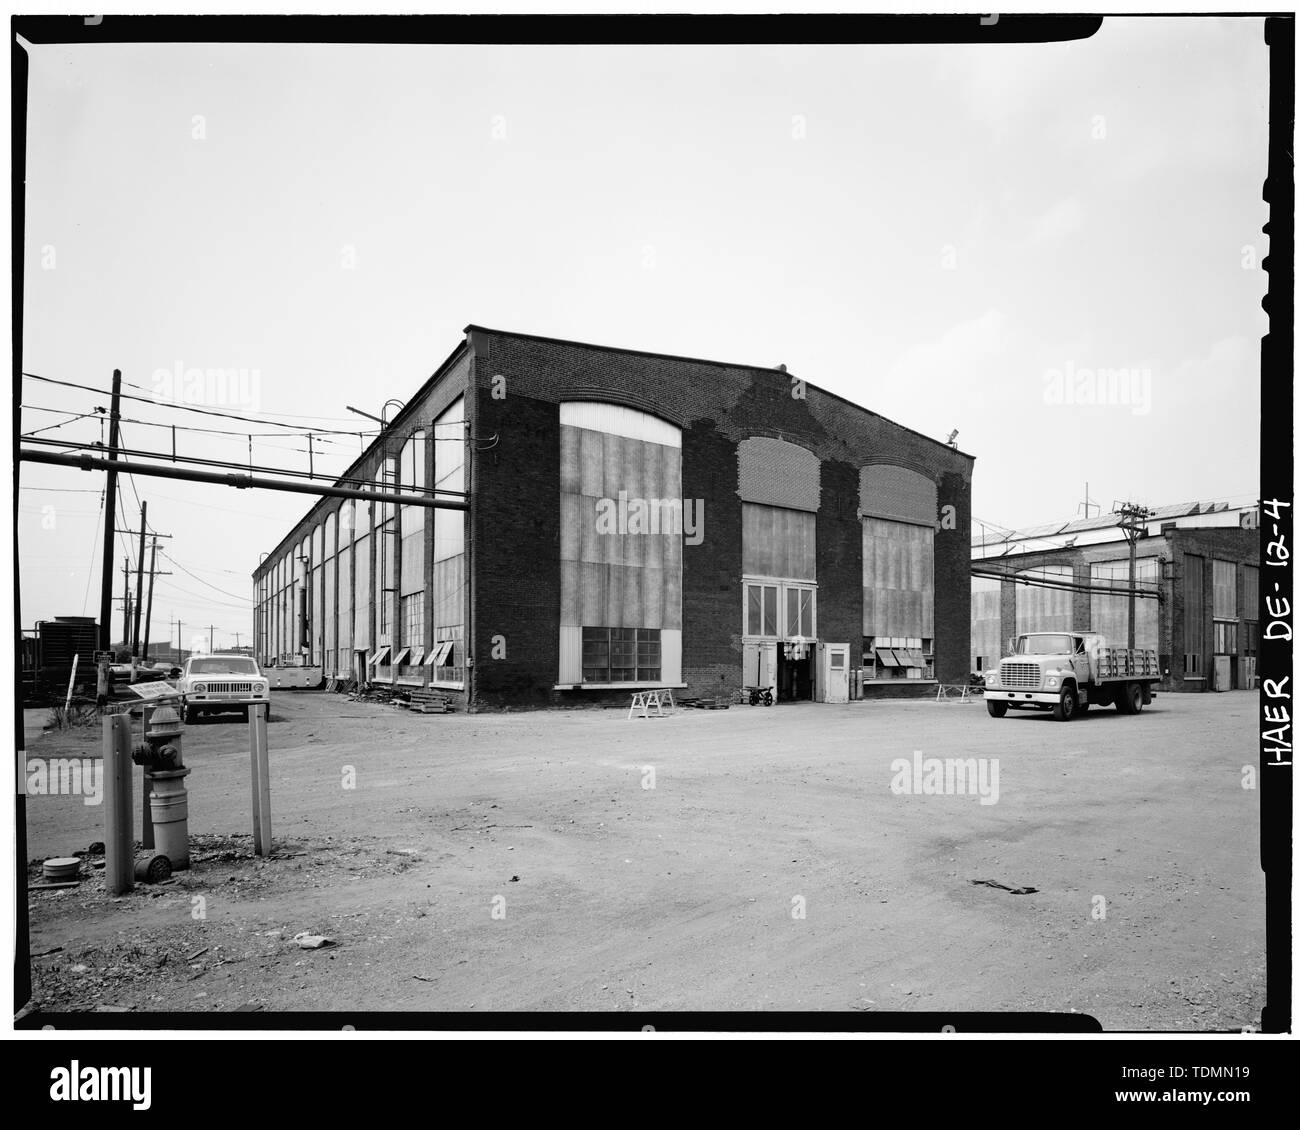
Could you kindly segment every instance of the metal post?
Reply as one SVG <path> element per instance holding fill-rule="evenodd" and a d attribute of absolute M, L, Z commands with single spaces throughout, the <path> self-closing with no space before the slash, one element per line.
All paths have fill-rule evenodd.
<path fill-rule="evenodd" d="M 270 856 L 272 847 L 268 745 L 266 731 L 268 704 L 253 704 L 249 709 L 250 760 L 254 846 L 255 853 L 260 856 Z"/>
<path fill-rule="evenodd" d="M 141 842 L 144 849 L 151 850 L 155 847 L 151 805 L 152 783 L 147 766 L 142 766 L 142 777 Z M 144 735 L 148 736 L 155 706 L 147 703 L 143 709 L 142 727 Z"/>
<path fill-rule="evenodd" d="M 105 795 L 105 877 L 108 894 L 117 896 L 134 888 L 134 859 L 131 793 L 130 718 L 128 713 L 104 717 L 102 725 L 102 746 Z"/>

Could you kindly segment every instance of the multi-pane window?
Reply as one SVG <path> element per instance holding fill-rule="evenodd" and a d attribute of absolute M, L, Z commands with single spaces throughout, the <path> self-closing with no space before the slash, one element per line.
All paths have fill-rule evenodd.
<path fill-rule="evenodd" d="M 1243 619 L 1241 644 L 1243 655 L 1254 656 L 1258 654 L 1259 626 L 1258 622 L 1259 596 L 1259 567 L 1250 565 L 1242 565 L 1243 581 L 1243 596 L 1241 614 Z"/>
<path fill-rule="evenodd" d="M 1237 569 L 1235 563 L 1216 560 L 1212 561 L 1214 615 L 1215 619 L 1235 619 L 1238 615 L 1236 595 L 1236 577 Z"/>
<path fill-rule="evenodd" d="M 813 621 L 813 591 L 809 589 L 800 589 L 788 586 L 785 591 L 786 599 L 786 615 L 785 636 L 791 637 L 811 638 L 815 636 Z"/>
<path fill-rule="evenodd" d="M 466 582 L 465 559 L 465 515 L 463 511 L 435 509 L 432 515 L 433 535 L 432 589 L 429 595 L 429 614 L 433 622 L 433 653 L 425 661 L 432 669 L 432 681 L 439 683 L 463 684 L 466 670 L 464 640 Z M 455 401 L 431 424 L 434 464 L 434 486 L 440 491 L 463 492 L 465 488 L 465 447 L 464 400 L 462 396 Z"/>
<path fill-rule="evenodd" d="M 751 637 L 763 637 L 775 639 L 801 638 L 808 639 L 815 638 L 815 589 L 786 582 L 775 584 L 755 582 L 745 584 L 745 634 Z"/>
<path fill-rule="evenodd" d="M 590 683 L 622 683 L 659 681 L 661 675 L 661 642 L 659 629 L 584 627 L 582 641 L 583 681 Z"/>
<path fill-rule="evenodd" d="M 401 602 L 402 632 L 402 648 L 403 660 L 401 664 L 402 674 L 419 675 L 424 656 L 424 650 L 422 642 L 424 638 L 424 595 L 422 591 L 414 595 L 403 597 Z"/>
<path fill-rule="evenodd" d="M 424 649 L 425 587 L 425 510 L 418 506 L 404 506 L 400 508 L 401 554 L 401 645 L 408 650 L 403 673 L 410 676 L 419 675 Z M 422 490 L 425 484 L 425 468 L 426 446 L 424 430 L 413 433 L 402 449 L 400 471 L 400 484 L 403 489 Z"/>
<path fill-rule="evenodd" d="M 752 584 L 746 586 L 747 594 L 747 611 L 746 634 L 753 636 L 766 636 L 775 637 L 777 633 L 777 587 L 773 585 L 762 585 Z"/>
<path fill-rule="evenodd" d="M 1244 621 L 1242 625 L 1241 654 L 1245 656 L 1257 656 L 1259 645 L 1259 621 Z"/>
<path fill-rule="evenodd" d="M 395 584 L 397 547 L 392 544 L 396 538 L 395 505 L 387 502 L 376 503 L 376 598 L 378 606 L 378 632 L 382 640 L 392 632 L 392 609 Z M 386 458 L 376 480 L 378 489 L 389 493 L 395 488 L 398 470 L 396 458 Z"/>
<path fill-rule="evenodd" d="M 933 679 L 933 638 L 913 637 L 866 636 L 863 640 L 863 660 L 864 678 L 868 680 L 911 679 Z"/>

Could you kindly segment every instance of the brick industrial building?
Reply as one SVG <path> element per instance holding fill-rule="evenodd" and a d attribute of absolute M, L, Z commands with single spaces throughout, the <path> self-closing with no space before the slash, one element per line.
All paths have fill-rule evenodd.
<path fill-rule="evenodd" d="M 339 481 L 468 493 L 468 512 L 326 498 L 317 503 L 256 570 L 256 652 L 263 662 L 309 662 L 334 675 L 446 689 L 474 709 L 622 700 L 636 687 L 670 687 L 687 696 L 715 697 L 752 685 L 772 686 L 779 700 L 924 693 L 935 681 L 964 681 L 970 649 L 969 521 L 973 458 L 813 386 L 784 371 L 602 347 L 469 326 L 466 337 Z"/>
<path fill-rule="evenodd" d="M 1258 508 L 1199 502 L 1155 508 L 1146 519 L 1137 546 L 1135 644 L 1158 651 L 1165 690 L 1194 691 L 1253 687 L 1260 628 Z M 1115 514 L 996 534 L 976 527 L 973 547 L 971 669 L 978 672 L 995 665 L 1013 634 L 1030 631 L 1092 630 L 1125 647 L 1128 633 L 1128 597 L 1105 592 L 1107 586 L 1128 589 L 1130 550 Z"/>

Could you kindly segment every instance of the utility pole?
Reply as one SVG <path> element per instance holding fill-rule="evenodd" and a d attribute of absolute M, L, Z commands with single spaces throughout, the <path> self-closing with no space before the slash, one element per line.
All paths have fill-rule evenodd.
<path fill-rule="evenodd" d="M 1084 512 L 1084 517 L 1086 521 L 1090 516 L 1091 508 L 1096 507 L 1100 513 L 1100 503 L 1091 502 L 1090 497 L 1089 484 L 1085 481 L 1085 499 L 1080 505 Z"/>
<path fill-rule="evenodd" d="M 1136 573 L 1136 544 L 1145 529 L 1145 520 L 1152 514 L 1148 508 L 1126 501 L 1117 510 L 1121 520 L 1117 523 L 1124 533 L 1129 545 L 1128 639 L 1128 649 L 1135 649 Z"/>
<path fill-rule="evenodd" d="M 132 657 L 139 655 L 142 606 L 143 602 L 143 583 L 145 548 L 145 541 L 147 525 L 147 499 L 141 502 L 141 508 L 138 555 L 137 560 L 137 583 L 134 614 L 134 625 L 132 639 Z"/>
<path fill-rule="evenodd" d="M 209 643 L 209 653 L 215 653 L 214 638 L 215 625 L 209 625 L 210 640 Z"/>
<path fill-rule="evenodd" d="M 133 658 L 139 656 L 141 637 L 141 616 L 145 609 L 143 586 L 145 541 L 147 528 L 147 499 L 141 502 L 141 523 L 139 531 L 128 529 L 116 531 L 122 534 L 138 535 L 139 541 L 135 600 L 130 606 L 134 613 L 128 612 L 124 641 L 130 646 Z M 151 609 L 153 581 L 154 575 L 171 575 L 169 572 L 156 571 L 156 547 L 158 538 L 169 538 L 173 535 L 153 533 L 154 552 L 149 570 L 150 580 L 149 604 Z M 149 630 L 147 624 L 144 633 L 145 647 L 147 651 Z"/>
<path fill-rule="evenodd" d="M 124 647 L 130 648 L 132 615 L 130 581 L 130 572 L 129 559 L 124 556 L 123 561 L 124 591 L 123 601 L 124 607 Z"/>
<path fill-rule="evenodd" d="M 114 554 L 114 536 L 115 532 L 117 473 L 114 467 L 110 466 L 107 472 L 101 590 L 99 636 L 100 651 L 107 651 L 111 646 L 111 617 L 113 598 L 112 561 Z M 110 408 L 110 425 L 108 459 L 111 465 L 116 462 L 119 437 L 121 371 L 116 368 L 113 372 Z"/>
<path fill-rule="evenodd" d="M 148 602 L 145 619 L 142 657 L 147 661 L 148 655 L 154 583 L 157 547 L 157 537 L 152 540 L 149 575 Z"/>

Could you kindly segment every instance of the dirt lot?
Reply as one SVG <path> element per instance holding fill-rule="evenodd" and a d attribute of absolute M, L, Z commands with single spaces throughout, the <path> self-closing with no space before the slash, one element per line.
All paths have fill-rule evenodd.
<path fill-rule="evenodd" d="M 233 717 L 189 726 L 184 739 L 196 866 L 173 882 L 110 900 L 89 862 L 78 890 L 30 893 L 33 954 L 35 1003 L 46 1010 L 868 1010 L 1079 1010 L 1109 1029 L 1210 1030 L 1256 1024 L 1263 999 L 1263 878 L 1258 866 L 1258 793 L 1241 788 L 1242 766 L 1253 762 L 1253 695 L 1164 696 L 1135 719 L 1100 710 L 1064 726 L 1038 715 L 990 719 L 981 705 L 905 702 L 742 708 L 631 722 L 616 710 L 427 717 L 316 692 L 278 693 L 270 732 L 275 859 L 252 859 L 247 726 Z M 920 749 L 926 757 L 998 758 L 998 803 L 967 795 L 897 795 L 891 763 Z M 104 840 L 103 809 L 61 796 L 28 798 L 29 856 L 38 861 Z M 97 730 L 31 740 L 27 757 L 96 754 Z M 305 951 L 291 940 L 301 930 L 329 935 L 334 945 Z"/>

